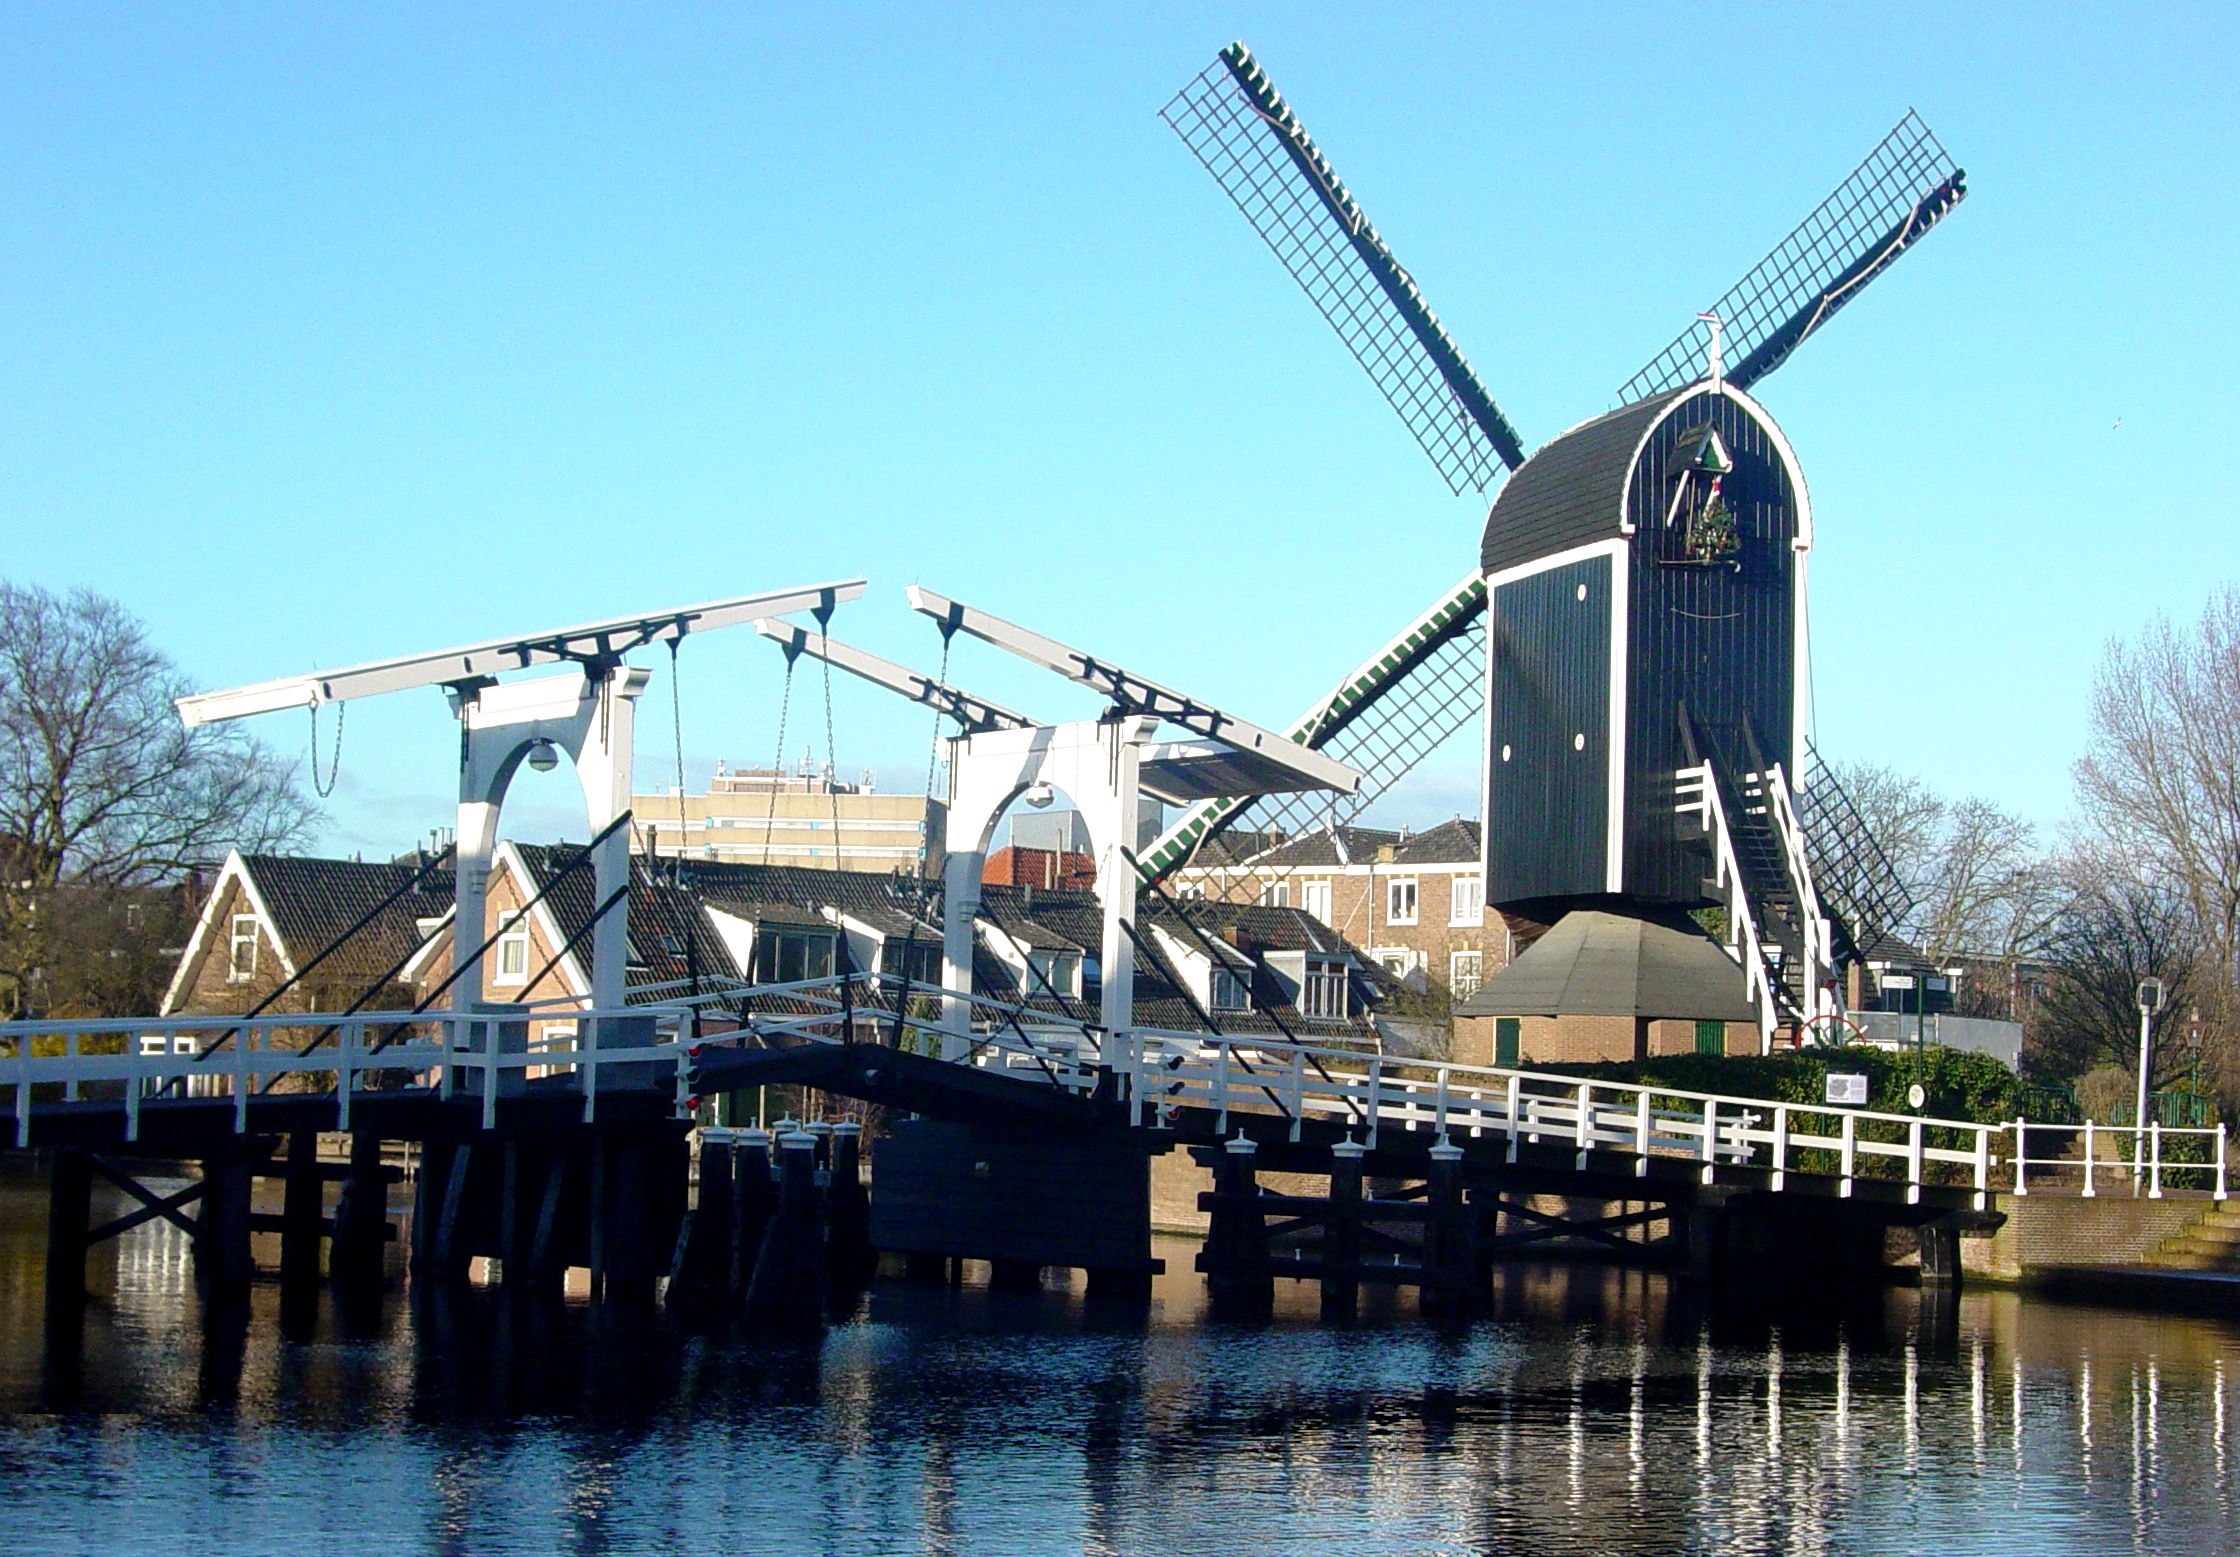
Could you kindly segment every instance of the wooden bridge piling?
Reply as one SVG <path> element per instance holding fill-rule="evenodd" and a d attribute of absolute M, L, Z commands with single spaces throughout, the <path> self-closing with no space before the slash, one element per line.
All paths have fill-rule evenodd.
<path fill-rule="evenodd" d="M 1211 1200 L 1207 1245 L 1199 1260 L 1207 1279 L 1209 1305 L 1221 1317 L 1248 1320 L 1266 1317 L 1273 1308 L 1273 1279 L 1268 1260 L 1268 1232 L 1255 1165 L 1257 1145 L 1240 1133 L 1200 1159 L 1210 1158 L 1216 1184 Z"/>
<path fill-rule="evenodd" d="M 46 1312 L 50 1323 L 76 1324 L 86 1298 L 85 1266 L 90 1232 L 93 1169 L 88 1152 L 65 1148 L 54 1153 L 51 1166 L 45 1278 Z"/>
<path fill-rule="evenodd" d="M 280 1244 L 282 1284 L 297 1291 L 316 1287 L 321 1271 L 322 1244 L 327 1231 L 324 1204 L 325 1181 L 319 1158 L 319 1141 L 316 1131 L 297 1130 L 288 1137 L 284 1161 Z"/>
<path fill-rule="evenodd" d="M 1362 1160 L 1368 1150 L 1364 1144 L 1349 1138 L 1333 1146 L 1330 1185 L 1330 1218 L 1324 1230 L 1324 1253 L 1327 1267 L 1320 1286 L 1320 1311 L 1325 1321 L 1348 1324 L 1357 1317 L 1359 1294 L 1357 1269 L 1361 1255 L 1360 1222 L 1363 1180 Z"/>
<path fill-rule="evenodd" d="M 851 1121 L 834 1125 L 829 1136 L 830 1163 L 827 1188 L 827 1241 L 828 1271 L 833 1291 L 858 1292 L 874 1275 L 878 1258 L 870 1240 L 870 1206 L 863 1179 L 861 1126 Z"/>
<path fill-rule="evenodd" d="M 797 1128 L 778 1137 L 780 1192 L 778 1207 L 768 1223 L 745 1298 L 745 1309 L 752 1318 L 777 1325 L 809 1327 L 823 1323 L 826 1289 L 823 1211 L 817 1183 L 816 1136 Z"/>

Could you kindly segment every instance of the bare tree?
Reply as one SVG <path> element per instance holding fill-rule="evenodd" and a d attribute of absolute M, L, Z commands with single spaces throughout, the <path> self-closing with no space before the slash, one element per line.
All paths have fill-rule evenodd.
<path fill-rule="evenodd" d="M 2039 848 L 2035 825 L 1982 796 L 1949 801 L 1920 780 L 1878 764 L 1839 765 L 1833 774 L 1911 893 L 1915 905 L 1900 930 L 1937 961 L 1963 955 L 2006 962 L 2029 951 L 2044 935 L 2065 897 L 2059 877 L 2049 870 Z"/>
<path fill-rule="evenodd" d="M 2208 604 L 2198 625 L 2184 630 L 2157 616 L 2135 645 L 2110 641 L 2095 681 L 2088 750 L 2074 769 L 2080 805 L 2090 825 L 2108 845 L 2168 883 L 2190 908 L 2209 959 L 2229 987 L 2240 951 L 2240 589 L 2227 584 Z"/>
<path fill-rule="evenodd" d="M 2185 1010 L 2197 999 L 2206 968 L 2188 904 L 2166 885 L 2108 869 L 2105 859 L 2080 854 L 2070 867 L 2083 876 L 2078 892 L 2053 925 L 2045 949 L 2053 973 L 2025 1037 L 2024 1068 L 2043 1080 L 2068 1080 L 2102 1066 L 2136 1074 L 2139 1015 L 2136 992 L 2142 979 L 2162 979 L 2173 1011 Z M 2168 1082 L 2182 1070 L 2187 1058 L 2175 1044 L 2156 1046 L 2154 1081 Z"/>
<path fill-rule="evenodd" d="M 71 924 L 87 923 L 87 893 L 140 893 L 232 848 L 271 849 L 301 843 L 318 814 L 295 783 L 295 772 L 231 726 L 185 731 L 171 703 L 190 689 L 169 658 L 147 641 L 142 625 L 117 603 L 81 589 L 66 595 L 0 581 L 0 1011 L 15 1013 L 31 998 L 52 1005 L 63 991 L 33 992 Z"/>

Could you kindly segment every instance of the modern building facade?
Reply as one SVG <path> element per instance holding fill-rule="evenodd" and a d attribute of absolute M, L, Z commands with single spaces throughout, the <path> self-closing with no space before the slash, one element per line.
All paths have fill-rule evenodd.
<path fill-rule="evenodd" d="M 633 794 L 633 849 L 662 858 L 939 875 L 945 806 L 919 795 L 878 793 L 868 770 L 857 782 L 842 782 L 830 767 L 805 762 L 791 770 L 718 766 L 707 792 Z"/>

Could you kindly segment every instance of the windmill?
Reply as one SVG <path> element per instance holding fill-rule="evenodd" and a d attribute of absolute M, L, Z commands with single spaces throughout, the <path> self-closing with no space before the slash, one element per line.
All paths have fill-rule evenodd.
<path fill-rule="evenodd" d="M 1618 409 L 1574 427 L 1529 456 L 1525 443 L 1257 61 L 1237 42 L 1166 105 L 1161 114 L 1256 229 L 1367 372 L 1454 493 L 1483 492 L 1502 478 L 1477 565 L 1304 713 L 1287 732 L 1363 773 L 1348 814 L 1374 801 L 1441 742 L 1485 718 L 1487 901 L 1545 916 L 1591 902 L 1673 909 L 1719 903 L 1754 921 L 1751 944 L 1735 946 L 1768 1009 L 1806 1015 L 1844 942 L 1890 927 L 1908 905 L 1873 841 L 1837 829 L 1848 808 L 1822 775 L 1807 793 L 1793 787 L 1804 757 L 1804 562 L 1811 522 L 1801 474 L 1777 426 L 1748 393 L 1965 198 L 1964 176 L 1911 111 L 1814 212 L 1617 391 Z M 1240 858 L 1253 840 L 1330 821 L 1295 799 L 1202 805 L 1182 815 L 1144 856 L 1154 881 L 1228 838 Z"/>

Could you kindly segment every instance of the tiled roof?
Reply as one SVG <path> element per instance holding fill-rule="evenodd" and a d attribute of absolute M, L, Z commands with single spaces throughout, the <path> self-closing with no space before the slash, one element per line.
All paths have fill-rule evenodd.
<path fill-rule="evenodd" d="M 1403 836 L 1397 830 L 1361 827 L 1342 824 L 1317 829 L 1250 859 L 1249 864 L 1260 867 L 1338 866 L 1375 860 L 1378 848 L 1397 845 Z"/>
<path fill-rule="evenodd" d="M 1474 820 L 1457 818 L 1406 838 L 1395 847 L 1394 863 L 1410 865 L 1452 864 L 1476 866 L 1482 860 L 1480 824 Z"/>
<path fill-rule="evenodd" d="M 700 974 L 712 977 L 741 977 L 720 935 L 692 895 L 672 883 L 667 869 L 633 854 L 627 910 L 629 941 L 627 981 L 631 984 L 656 983 Z M 588 965 L 591 931 L 587 929 L 599 904 L 591 863 L 565 869 L 581 853 L 579 845 L 514 845 L 532 875 L 531 891 L 550 889 L 545 899 L 564 940 L 577 938 L 578 961 Z"/>
<path fill-rule="evenodd" d="M 241 861 L 256 892 L 269 912 L 290 962 L 300 969 L 390 896 L 407 887 L 420 865 L 248 854 Z M 448 865 L 439 865 L 417 886 L 380 911 L 322 966 L 322 973 L 370 978 L 406 958 L 420 941 L 417 920 L 440 917 L 452 906 L 452 874 Z"/>

